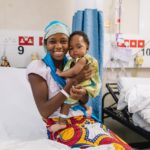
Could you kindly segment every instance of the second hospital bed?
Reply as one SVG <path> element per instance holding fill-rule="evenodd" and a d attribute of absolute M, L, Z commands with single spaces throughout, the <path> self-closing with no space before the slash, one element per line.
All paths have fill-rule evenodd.
<path fill-rule="evenodd" d="M 103 100 L 102 98 L 103 104 L 103 119 L 108 118 L 106 117 L 111 117 L 120 123 L 127 127 L 131 129 L 140 135 L 145 138 L 146 141 L 142 142 L 133 143 L 129 143 L 132 147 L 141 149 L 146 148 L 150 148 L 150 91 L 150 78 L 139 78 L 125 77 L 121 77 L 117 83 L 106 83 L 106 87 L 108 91 L 103 96 Z M 105 104 L 108 99 L 108 94 L 109 96 L 110 94 L 113 99 L 113 103 L 109 105 L 104 107 Z"/>

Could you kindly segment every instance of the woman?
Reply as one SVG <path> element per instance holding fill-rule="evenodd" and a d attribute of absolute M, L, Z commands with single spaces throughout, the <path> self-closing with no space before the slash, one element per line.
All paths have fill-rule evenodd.
<path fill-rule="evenodd" d="M 77 85 L 79 83 L 90 78 L 92 70 L 85 67 L 78 75 L 73 78 L 67 80 L 67 82 L 56 74 L 56 68 L 62 70 L 66 62 L 66 54 L 68 50 L 68 43 L 69 31 L 68 27 L 64 24 L 58 21 L 54 21 L 49 23 L 45 30 L 44 41 L 44 46 L 47 53 L 43 60 L 37 60 L 32 62 L 28 67 L 27 72 L 29 80 L 37 107 L 40 113 L 47 125 L 49 139 L 55 140 L 71 147 L 77 147 L 84 148 L 96 146 L 104 144 L 112 144 L 113 147 L 117 149 L 131 149 L 126 143 L 121 140 L 113 133 L 107 129 L 101 124 L 92 118 L 88 118 L 84 115 L 85 111 L 79 104 L 71 108 L 69 112 L 69 117 L 67 120 L 67 124 L 66 128 L 60 130 L 54 133 L 50 132 L 49 129 L 52 125 L 57 123 L 58 121 L 60 109 L 67 97 L 70 96 L 74 99 L 79 99 L 81 103 L 85 104 L 88 100 L 88 96 L 86 92 L 82 87 Z"/>

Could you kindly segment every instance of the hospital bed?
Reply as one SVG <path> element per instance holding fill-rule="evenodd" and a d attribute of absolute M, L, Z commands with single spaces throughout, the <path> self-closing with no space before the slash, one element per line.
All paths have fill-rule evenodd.
<path fill-rule="evenodd" d="M 71 148 L 63 144 L 50 140 L 47 139 L 47 135 L 44 122 L 43 122 L 37 109 L 33 98 L 31 88 L 27 80 L 26 73 L 26 69 L 22 68 L 2 67 L 0 67 L 0 150 L 40 150 L 44 149 L 45 150 L 70 150 Z M 114 148 L 112 144 L 106 144 L 93 148 L 86 148 L 92 150 L 98 149 L 101 150 L 114 150 Z"/>
<path fill-rule="evenodd" d="M 140 135 L 145 138 L 145 141 L 143 142 L 129 143 L 132 147 L 141 149 L 146 148 L 150 148 L 150 91 L 150 78 L 139 78 L 125 77 L 121 77 L 117 83 L 106 83 L 106 87 L 108 91 L 104 94 L 102 100 L 103 106 L 103 113 L 102 111 L 103 120 L 109 117 L 117 121 Z M 113 102 L 107 106 L 104 105 L 106 105 L 106 101 L 110 98 L 108 95 L 112 96 Z"/>

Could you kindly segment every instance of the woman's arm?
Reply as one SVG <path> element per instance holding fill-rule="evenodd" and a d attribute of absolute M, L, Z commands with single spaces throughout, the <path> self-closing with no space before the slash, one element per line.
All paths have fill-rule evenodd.
<path fill-rule="evenodd" d="M 56 96 L 52 97 L 49 101 L 48 96 L 48 87 L 46 82 L 43 78 L 38 75 L 32 73 L 27 76 L 29 76 L 29 80 L 32 90 L 35 101 L 35 102 L 40 113 L 43 118 L 46 118 L 53 113 L 63 104 L 64 100 L 66 100 L 66 96 L 64 96 L 60 91 Z M 70 89 L 74 83 L 74 80 L 69 80 L 64 88 L 64 89 L 68 94 L 70 90 Z"/>
<path fill-rule="evenodd" d="M 53 97 L 49 100 L 48 95 L 48 87 L 46 82 L 43 78 L 36 74 L 32 73 L 28 75 L 30 84 L 32 89 L 33 97 L 34 95 L 35 102 L 40 113 L 43 118 L 46 118 L 55 112 L 63 103 L 66 99 L 66 96 L 60 92 L 55 96 Z M 87 99 L 88 101 L 88 96 L 86 95 L 84 95 L 83 90 L 78 89 L 78 92 L 76 92 L 77 89 L 71 92 L 70 90 L 72 86 L 72 85 L 76 85 L 81 82 L 85 80 L 85 79 L 89 79 L 92 73 L 92 69 L 88 66 L 86 67 L 81 71 L 82 72 L 75 77 L 76 78 L 69 79 L 64 89 L 68 94 L 69 92 L 71 97 L 75 97 L 86 103 Z"/>

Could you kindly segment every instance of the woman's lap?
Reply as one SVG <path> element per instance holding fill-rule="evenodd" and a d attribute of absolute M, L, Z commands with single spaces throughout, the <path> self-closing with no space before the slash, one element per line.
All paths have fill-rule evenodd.
<path fill-rule="evenodd" d="M 113 144 L 114 148 L 114 149 L 118 149 L 123 150 L 123 149 L 130 150 L 131 148 L 126 143 L 110 130 L 105 127 L 104 125 L 97 122 L 93 119 L 91 118 L 87 118 L 83 116 L 78 116 L 76 117 L 72 117 L 68 119 L 68 123 L 67 128 L 57 131 L 59 132 L 52 133 L 48 131 L 48 135 L 49 139 L 54 140 L 67 145 L 71 147 L 78 147 L 82 148 L 101 145 L 106 144 Z M 58 118 L 50 118 L 46 120 L 47 126 L 48 127 L 58 122 Z"/>

